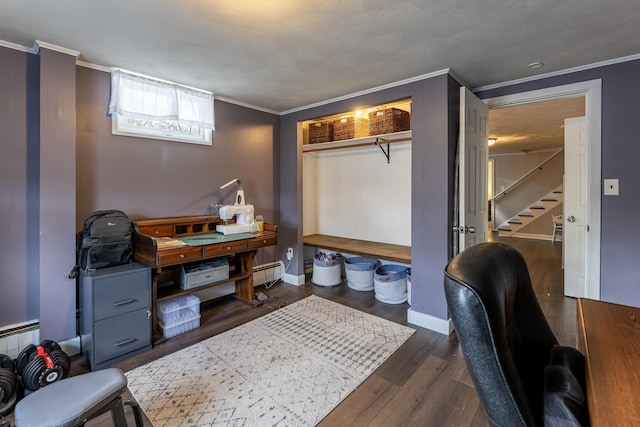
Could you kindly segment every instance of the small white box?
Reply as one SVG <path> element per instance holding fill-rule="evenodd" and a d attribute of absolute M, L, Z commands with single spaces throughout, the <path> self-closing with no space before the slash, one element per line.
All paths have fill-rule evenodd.
<path fill-rule="evenodd" d="M 209 261 L 191 265 L 181 266 L 181 270 L 180 287 L 186 290 L 209 284 L 215 282 L 228 279 L 229 277 L 229 265 L 227 257 L 221 257 Z"/>

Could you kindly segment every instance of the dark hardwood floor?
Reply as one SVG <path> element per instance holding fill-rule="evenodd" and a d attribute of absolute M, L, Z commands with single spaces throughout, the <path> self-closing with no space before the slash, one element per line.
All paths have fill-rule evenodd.
<path fill-rule="evenodd" d="M 325 289 L 308 283 L 299 287 L 280 283 L 268 290 L 262 290 L 271 298 L 262 307 L 254 308 L 228 297 L 201 308 L 202 319 L 200 328 L 172 338 L 148 351 L 116 365 L 126 371 L 227 330 L 310 295 L 314 294 L 395 322 L 416 328 L 416 333 L 359 387 L 318 425 L 326 427 L 331 426 L 482 426 L 488 425 L 464 362 L 455 334 L 447 336 L 408 324 L 406 320 L 407 304 L 391 305 L 375 301 L 374 293 L 353 291 L 345 285 Z M 563 276 L 561 268 L 562 247 L 560 243 L 510 238 L 494 238 L 512 245 L 522 253 L 527 261 L 536 293 L 546 316 L 561 345 L 576 345 L 576 300 L 563 296 Z M 73 358 L 72 375 L 86 372 L 80 356 Z M 86 424 L 90 426 L 109 426 L 108 420 L 102 419 Z"/>

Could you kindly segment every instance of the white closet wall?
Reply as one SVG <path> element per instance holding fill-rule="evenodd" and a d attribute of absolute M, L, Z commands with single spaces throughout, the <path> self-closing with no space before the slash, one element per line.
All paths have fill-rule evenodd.
<path fill-rule="evenodd" d="M 390 144 L 391 157 L 390 164 L 378 146 L 355 147 L 332 150 L 303 153 L 303 217 L 304 235 L 320 234 L 410 246 L 411 226 L 411 141 Z"/>

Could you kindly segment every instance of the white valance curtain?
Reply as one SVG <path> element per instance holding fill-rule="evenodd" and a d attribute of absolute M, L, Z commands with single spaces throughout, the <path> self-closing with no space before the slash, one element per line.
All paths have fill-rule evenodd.
<path fill-rule="evenodd" d="M 124 117 L 156 121 L 176 121 L 182 125 L 197 126 L 201 128 L 214 130 L 214 112 L 213 97 L 211 93 L 192 89 L 173 83 L 153 79 L 119 70 L 112 70 L 111 75 L 111 97 L 108 111 Z"/>

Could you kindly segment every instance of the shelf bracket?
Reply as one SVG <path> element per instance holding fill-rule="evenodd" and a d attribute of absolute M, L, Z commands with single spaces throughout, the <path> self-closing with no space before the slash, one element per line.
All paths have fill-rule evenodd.
<path fill-rule="evenodd" d="M 379 142 L 383 142 L 387 140 L 380 138 L 376 138 L 375 143 L 375 145 L 378 145 L 383 153 L 387 159 L 387 162 L 389 165 L 390 161 L 390 145 L 388 141 L 387 143 L 387 148 L 386 152 L 385 150 L 381 144 L 379 144 Z"/>

